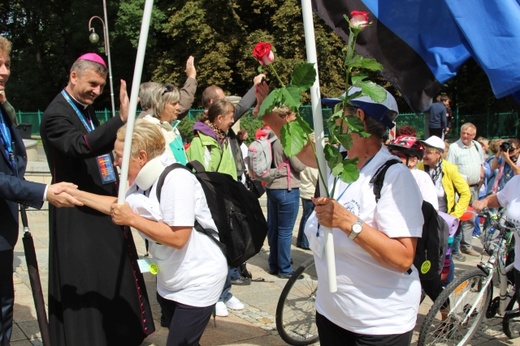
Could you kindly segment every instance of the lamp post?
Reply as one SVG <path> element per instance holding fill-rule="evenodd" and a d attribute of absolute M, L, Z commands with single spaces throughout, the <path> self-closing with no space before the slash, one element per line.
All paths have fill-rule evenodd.
<path fill-rule="evenodd" d="M 115 112 L 114 91 L 113 86 L 112 71 L 110 51 L 109 37 L 108 28 L 107 15 L 106 0 L 103 1 L 104 16 L 104 20 L 98 16 L 92 16 L 89 20 L 88 25 L 89 33 L 90 31 L 89 40 L 93 43 L 97 43 L 99 40 L 99 35 L 95 31 L 91 24 L 93 19 L 98 19 L 102 24 L 104 38 L 105 54 L 107 57 L 108 62 L 109 78 L 110 91 L 112 112 L 112 116 L 115 116 Z"/>

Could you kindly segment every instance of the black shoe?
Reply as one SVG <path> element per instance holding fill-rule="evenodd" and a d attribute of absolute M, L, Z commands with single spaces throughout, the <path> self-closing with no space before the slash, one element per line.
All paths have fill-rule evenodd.
<path fill-rule="evenodd" d="M 296 247 L 304 250 L 310 250 L 310 248 L 306 246 L 296 245 Z"/>
<path fill-rule="evenodd" d="M 278 275 L 278 271 L 276 270 L 268 270 L 268 273 L 271 275 L 276 275 L 274 276 Z"/>
<path fill-rule="evenodd" d="M 231 280 L 231 284 L 236 285 L 250 285 L 251 283 L 251 278 L 242 277 L 242 276 L 236 279 Z"/>
<path fill-rule="evenodd" d="M 288 274 L 278 274 L 278 278 L 284 279 L 288 279 L 291 278 L 294 273 L 290 273 Z M 298 280 L 303 279 L 303 275 L 299 275 L 298 278 Z"/>

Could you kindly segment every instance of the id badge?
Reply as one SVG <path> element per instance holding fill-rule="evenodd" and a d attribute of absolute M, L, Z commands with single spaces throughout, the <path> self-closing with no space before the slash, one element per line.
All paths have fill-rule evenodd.
<path fill-rule="evenodd" d="M 103 184 L 107 184 L 116 182 L 116 176 L 114 167 L 111 158 L 109 154 L 106 154 L 99 156 L 96 158 L 101 178 Z"/>

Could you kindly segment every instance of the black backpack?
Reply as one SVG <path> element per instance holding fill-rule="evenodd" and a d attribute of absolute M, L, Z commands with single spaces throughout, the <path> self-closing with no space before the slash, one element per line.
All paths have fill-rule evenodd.
<path fill-rule="evenodd" d="M 220 242 L 212 235 L 216 232 L 211 229 L 204 229 L 195 219 L 195 230 L 208 235 L 221 248 L 225 255 L 229 266 L 237 267 L 258 253 L 262 247 L 267 233 L 267 223 L 257 197 L 246 188 L 242 183 L 235 180 L 230 175 L 216 172 L 206 172 L 202 164 L 197 161 L 191 161 L 185 166 L 175 163 L 167 167 L 159 177 L 156 189 L 158 199 L 160 202 L 161 191 L 165 178 L 171 170 L 179 168 L 186 169 L 193 173 L 201 184 L 212 216 L 218 230 Z"/>
<path fill-rule="evenodd" d="M 428 280 L 440 275 L 443 267 L 446 253 L 448 246 L 449 229 L 448 225 L 431 204 L 423 200 L 422 206 L 422 210 L 424 221 L 422 232 L 422 238 L 418 239 L 414 261 L 414 266 L 418 269 L 421 280 Z M 383 184 L 385 174 L 389 167 L 397 163 L 402 163 L 400 160 L 392 159 L 385 162 L 376 172 L 370 181 L 373 185 L 373 191 L 377 202 L 381 198 L 380 194 Z"/>

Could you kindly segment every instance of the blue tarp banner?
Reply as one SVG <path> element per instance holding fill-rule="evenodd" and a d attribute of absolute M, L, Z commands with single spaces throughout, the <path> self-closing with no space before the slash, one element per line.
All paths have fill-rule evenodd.
<path fill-rule="evenodd" d="M 436 96 L 442 85 L 456 74 L 463 63 L 470 58 L 475 58 L 487 75 L 495 96 L 499 98 L 512 94 L 520 94 L 520 0 L 323 0 L 313 0 L 313 10 L 343 38 L 347 39 L 348 29 L 343 15 L 349 16 L 352 10 L 368 11 L 373 24 L 360 34 L 357 48 L 360 54 L 377 59 L 384 67 L 383 76 L 391 82 L 402 94 L 414 111 L 420 112 L 429 108 L 432 98 Z"/>

